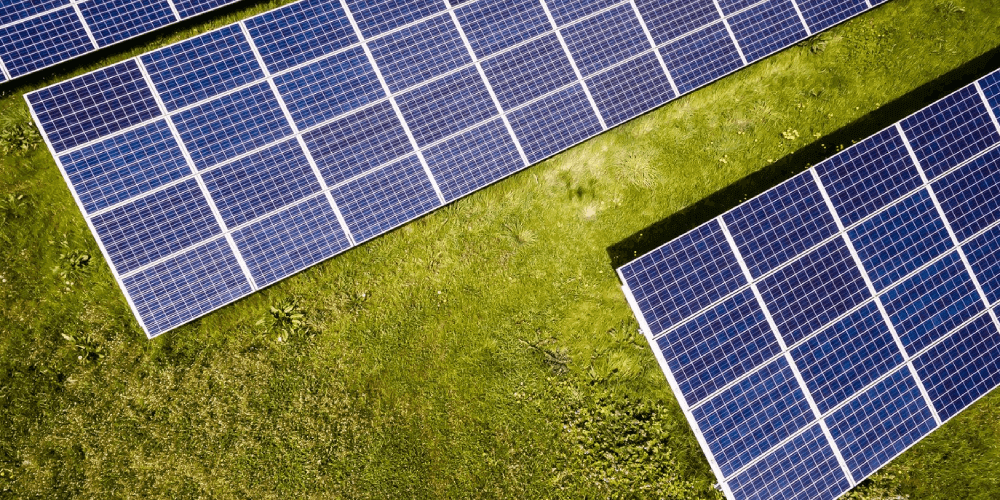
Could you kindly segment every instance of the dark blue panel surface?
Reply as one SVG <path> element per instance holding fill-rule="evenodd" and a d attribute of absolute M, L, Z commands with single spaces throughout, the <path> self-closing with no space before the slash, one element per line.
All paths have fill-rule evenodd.
<path fill-rule="evenodd" d="M 553 29 L 539 0 L 510 0 L 505 2 L 479 1 L 464 5 L 456 10 L 456 14 L 473 50 L 478 58 L 484 58 L 496 52 L 542 34 Z"/>
<path fill-rule="evenodd" d="M 907 367 L 903 367 L 825 419 L 830 431 L 854 477 L 865 478 L 936 427 L 932 414 L 921 395 L 917 385 Z"/>
<path fill-rule="evenodd" d="M 851 397 L 859 390 L 901 364 L 905 361 L 874 301 L 869 303 L 792 350 L 792 356 L 820 412 L 825 413 Z"/>
<path fill-rule="evenodd" d="M 723 475 L 728 477 L 745 465 L 800 429 L 815 421 L 808 403 L 785 358 L 781 357 L 760 369 L 735 385 L 721 392 L 703 405 L 692 410 L 692 415 L 697 422 L 712 453 Z"/>
<path fill-rule="evenodd" d="M 338 0 L 302 0 L 246 20 L 245 24 L 265 64 L 272 73 L 277 72 L 338 51 L 358 41 L 357 37 Z"/>
<path fill-rule="evenodd" d="M 730 26 L 748 62 L 753 62 L 804 39 L 807 35 L 804 27 L 794 8 L 791 0 L 771 0 L 767 2 L 740 13 L 729 19 Z"/>
<path fill-rule="evenodd" d="M 761 0 L 719 0 L 717 2 L 725 15 L 730 16 L 737 12 L 748 8 L 759 2 Z"/>
<path fill-rule="evenodd" d="M 921 190 L 865 221 L 848 233 L 867 273 L 878 293 L 913 271 L 953 248 L 953 243 L 927 191 Z"/>
<path fill-rule="evenodd" d="M 988 314 L 979 317 L 947 338 L 924 354 L 914 360 L 914 365 L 941 419 L 947 420 L 1000 384 L 1000 333 Z"/>
<path fill-rule="evenodd" d="M 144 55 L 140 57 L 167 110 L 171 111 L 187 106 L 264 77 L 249 44 L 238 26 L 230 25 Z"/>
<path fill-rule="evenodd" d="M 46 135 L 54 150 L 58 152 L 116 132 L 159 115 L 159 110 L 151 91 L 146 85 L 135 61 L 130 59 L 123 62 L 29 94 L 28 98 Z"/>
<path fill-rule="evenodd" d="M 923 182 L 897 130 L 893 127 L 876 134 L 846 149 L 815 167 L 828 194 L 844 226 L 850 226 L 896 200 L 906 193 L 917 189 Z"/>
<path fill-rule="evenodd" d="M 1000 115 L 1000 70 L 997 70 L 981 79 L 977 82 L 981 87 L 989 105 L 992 109 L 995 115 Z"/>
<path fill-rule="evenodd" d="M 600 123 L 580 85 L 574 85 L 519 109 L 509 114 L 510 123 L 530 162 L 536 162 L 561 151 L 585 139 L 598 133 L 602 130 Z"/>
<path fill-rule="evenodd" d="M 213 200 L 228 228 L 233 228 L 321 190 L 320 185 L 297 141 L 292 139 L 204 173 L 203 178 Z"/>
<path fill-rule="evenodd" d="M 269 85 L 263 83 L 222 96 L 217 99 L 174 115 L 174 123 L 196 166 L 200 170 L 275 141 L 292 133 L 287 121 Z"/>
<path fill-rule="evenodd" d="M 870 294 L 843 240 L 838 238 L 807 254 L 758 283 L 758 287 L 787 345 L 792 345 L 869 298 Z"/>
<path fill-rule="evenodd" d="M 396 101 L 404 118 L 418 145 L 422 147 L 498 115 L 498 111 L 481 77 L 475 68 L 470 67 L 395 97 Z"/>
<path fill-rule="evenodd" d="M 331 186 L 403 156 L 415 152 L 391 105 L 386 101 L 360 111 L 306 133 L 303 137 L 326 182 Z"/>
<path fill-rule="evenodd" d="M 723 22 L 717 23 L 666 44 L 660 52 L 680 92 L 686 93 L 741 68 L 743 64 L 738 52 Z"/>
<path fill-rule="evenodd" d="M 670 101 L 676 97 L 659 62 L 653 53 L 649 53 L 587 79 L 587 85 L 608 127 L 614 126 Z"/>
<path fill-rule="evenodd" d="M 78 4 L 83 16 L 99 46 L 104 47 L 114 43 L 152 30 L 175 21 L 176 19 L 167 0 L 144 0 L 140 1 L 118 0 L 88 0 Z"/>
<path fill-rule="evenodd" d="M 385 94 L 375 73 L 362 48 L 357 47 L 275 77 L 274 81 L 292 117 L 299 129 L 305 129 L 382 98 Z"/>
<path fill-rule="evenodd" d="M 1000 219 L 1000 149 L 994 149 L 943 177 L 932 185 L 936 196 L 944 211 L 951 227 L 961 243 Z"/>
<path fill-rule="evenodd" d="M 232 0 L 172 0 L 182 20 L 210 10 L 232 3 Z"/>
<path fill-rule="evenodd" d="M 346 0 L 347 4 L 364 37 L 368 39 L 380 34 L 414 22 L 436 13 L 444 11 L 445 7 L 445 2 L 438 0 Z"/>
<path fill-rule="evenodd" d="M 815 33 L 826 29 L 838 23 L 854 16 L 866 10 L 867 6 L 865 0 L 796 0 L 799 8 L 810 29 Z"/>
<path fill-rule="evenodd" d="M 349 243 L 326 196 L 319 195 L 281 211 L 233 233 L 233 239 L 240 251 L 258 287 L 264 287 L 300 270 L 336 254 L 349 247 Z"/>
<path fill-rule="evenodd" d="M 424 156 L 432 173 L 446 201 L 451 201 L 481 188 L 526 166 L 523 162 L 509 133 L 501 120 L 497 119 L 442 142 L 424 151 Z"/>
<path fill-rule="evenodd" d="M 546 0 L 546 3 L 557 25 L 561 26 L 579 18 L 590 15 L 600 10 L 610 7 L 620 0 Z"/>
<path fill-rule="evenodd" d="M 370 42 L 369 46 L 378 67 L 392 92 L 398 92 L 472 62 L 471 58 L 450 16 L 445 15 L 436 17 Z"/>
<path fill-rule="evenodd" d="M 909 354 L 913 355 L 976 314 L 984 310 L 983 304 L 964 266 L 955 251 L 880 296 L 884 306 Z"/>
<path fill-rule="evenodd" d="M 561 33 L 580 72 L 585 77 L 635 56 L 652 48 L 630 4 L 625 4 L 608 11 L 604 12 L 586 20 L 564 28 Z"/>
<path fill-rule="evenodd" d="M 736 498 L 747 500 L 833 500 L 849 489 L 850 485 L 820 426 L 814 425 L 768 455 L 745 471 L 727 481 Z"/>
<path fill-rule="evenodd" d="M 688 406 L 696 405 L 711 394 L 744 375 L 781 352 L 779 345 L 753 293 L 749 290 L 745 290 L 657 339 L 657 344 L 679 387 Z"/>
<path fill-rule="evenodd" d="M 752 276 L 758 278 L 787 261 L 815 246 L 838 231 L 836 224 L 810 172 L 804 172 L 742 204 L 722 216 Z"/>
<path fill-rule="evenodd" d="M 71 181 L 86 211 L 93 212 L 133 197 L 191 173 L 182 154 L 165 121 L 160 120 L 153 123 L 94 144 L 60 157 L 60 161 Z"/>
<path fill-rule="evenodd" d="M 910 143 L 928 178 L 932 179 L 1000 141 L 1000 136 L 991 120 L 985 105 L 974 86 L 970 85 L 904 119 L 901 124 Z"/>
<path fill-rule="evenodd" d="M 483 62 L 482 67 L 503 109 L 509 110 L 524 103 L 537 98 L 574 81 L 576 77 L 568 58 L 554 33 L 533 41 Z"/>
<path fill-rule="evenodd" d="M 25 18 L 42 13 L 49 10 L 64 6 L 70 5 L 70 0 L 34 0 L 30 1 L 12 1 L 3 3 L 0 7 L 0 25 L 10 24 Z"/>
<path fill-rule="evenodd" d="M 213 241 L 176 256 L 122 280 L 143 322 L 149 336 L 154 336 L 200 316 L 211 310 L 231 302 L 252 291 L 225 239 L 219 238 Z"/>
<path fill-rule="evenodd" d="M 990 304 L 1000 303 L 1000 226 L 995 226 L 981 235 L 963 245 L 963 249 L 978 280 Z"/>
<path fill-rule="evenodd" d="M 635 297 L 638 306 L 647 320 L 651 335 L 657 335 L 742 286 L 747 284 L 737 261 L 717 222 L 711 221 L 645 255 L 621 268 L 621 274 Z"/>
<path fill-rule="evenodd" d="M 721 19 L 719 13 L 712 0 L 674 0 L 665 2 L 661 0 L 634 0 L 638 9 L 657 45 L 661 45 Z"/>
<path fill-rule="evenodd" d="M 12 78 L 61 62 L 92 50 L 93 46 L 81 22 L 73 9 L 65 9 L 49 13 L 22 23 L 0 28 L 0 55 Z"/>
<path fill-rule="evenodd" d="M 94 217 L 92 222 L 111 260 L 119 274 L 125 274 L 144 265 L 220 233 L 221 230 L 195 180 L 190 179 Z"/>
<path fill-rule="evenodd" d="M 339 187 L 333 188 L 331 192 L 356 242 L 360 242 L 370 239 L 436 208 L 440 203 L 420 162 L 412 156 L 351 181 Z"/>

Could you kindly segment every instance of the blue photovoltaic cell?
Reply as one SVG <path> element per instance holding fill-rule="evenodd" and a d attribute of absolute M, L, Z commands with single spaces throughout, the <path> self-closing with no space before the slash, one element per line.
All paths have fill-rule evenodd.
<path fill-rule="evenodd" d="M 823 199 L 818 187 L 809 172 L 804 172 L 724 214 L 723 218 L 752 276 L 757 279 L 779 265 L 812 248 L 838 231 L 836 224 Z"/>
<path fill-rule="evenodd" d="M 239 26 L 230 25 L 142 56 L 141 60 L 168 111 L 176 110 L 262 78 L 263 74 Z"/>
<path fill-rule="evenodd" d="M 349 243 L 327 198 L 321 194 L 254 223 L 233 233 L 233 239 L 240 251 L 258 287 L 263 287 L 349 248 Z"/>
<path fill-rule="evenodd" d="M 264 63 L 272 73 L 281 71 L 342 49 L 359 41 L 351 25 L 338 0 L 303 0 L 251 18 L 244 22 Z"/>
<path fill-rule="evenodd" d="M 289 140 L 204 173 L 203 179 L 215 204 L 228 228 L 233 228 L 286 205 L 320 191 L 320 185 L 297 141 Z"/>
<path fill-rule="evenodd" d="M 688 406 L 696 405 L 708 396 L 744 375 L 781 352 L 777 340 L 752 292 L 745 290 L 732 297 L 657 339 L 657 344 L 670 368 Z"/>
<path fill-rule="evenodd" d="M 990 304 L 1000 303 L 1000 226 L 994 226 L 976 238 L 962 245 L 966 256 Z"/>
<path fill-rule="evenodd" d="M 73 9 L 62 9 L 28 20 L 22 23 L 0 28 L 0 57 L 13 78 L 60 62 L 93 50 L 93 46 L 81 22 Z"/>
<path fill-rule="evenodd" d="M 797 4 L 809 28 L 814 32 L 822 31 L 840 22 L 850 18 L 866 10 L 867 6 L 865 0 L 797 0 Z"/>
<path fill-rule="evenodd" d="M 128 291 L 147 331 L 154 335 L 175 327 L 220 306 L 227 304 L 252 291 L 231 250 L 224 238 L 218 238 L 205 244 L 173 257 L 135 274 L 122 279 L 124 288 Z"/>
<path fill-rule="evenodd" d="M 510 0 L 505 2 L 479 1 L 462 6 L 455 11 L 460 24 L 477 58 L 483 58 L 551 30 L 552 27 L 539 0 Z"/>
<path fill-rule="evenodd" d="M 995 114 L 1000 114 L 1000 71 L 996 71 L 981 79 L 977 82 L 980 86 L 990 106 Z"/>
<path fill-rule="evenodd" d="M 299 129 L 305 129 L 385 97 L 385 94 L 371 65 L 360 46 L 275 77 L 274 81 L 292 117 Z"/>
<path fill-rule="evenodd" d="M 445 199 L 449 202 L 483 187 L 524 167 L 524 164 L 509 133 L 499 118 L 471 130 L 453 137 L 425 150 L 424 156 L 433 175 Z"/>
<path fill-rule="evenodd" d="M 691 411 L 724 476 L 729 476 L 748 463 L 814 420 L 813 414 L 786 360 L 782 357 L 763 367 L 735 385 L 721 392 Z"/>
<path fill-rule="evenodd" d="M 832 435 L 854 477 L 865 478 L 936 427 L 935 421 L 907 367 L 903 367 L 829 416 L 825 420 Z"/>
<path fill-rule="evenodd" d="M 160 115 L 159 109 L 134 60 L 127 60 L 120 63 L 44 89 L 28 95 L 28 99 L 52 147 L 57 153 L 100 137 L 105 136 Z"/>
<path fill-rule="evenodd" d="M 914 360 L 914 365 L 941 419 L 947 420 L 1000 384 L 1000 333 L 988 314 L 977 318 Z"/>
<path fill-rule="evenodd" d="M 662 68 L 654 54 L 648 53 L 587 79 L 587 86 L 602 116 L 609 127 L 615 126 L 676 97 Z"/>
<path fill-rule="evenodd" d="M 901 364 L 904 360 L 880 312 L 874 302 L 870 302 L 792 350 L 791 354 L 820 412 L 825 413 L 851 397 L 859 390 Z"/>
<path fill-rule="evenodd" d="M 331 186 L 408 154 L 415 152 L 391 105 L 386 101 L 364 109 L 304 134 L 303 138 L 326 182 Z"/>
<path fill-rule="evenodd" d="M 743 64 L 738 52 L 724 24 L 719 22 L 667 44 L 659 50 L 681 94 L 686 93 L 741 68 Z"/>
<path fill-rule="evenodd" d="M 93 212 L 126 200 L 191 173 L 177 144 L 164 120 L 159 120 L 147 125 L 84 147 L 59 158 L 86 212 Z"/>
<path fill-rule="evenodd" d="M 564 28 L 561 33 L 578 68 L 583 76 L 587 76 L 640 54 L 650 50 L 651 46 L 630 4 L 624 4 L 614 9 L 604 12 L 586 20 Z"/>
<path fill-rule="evenodd" d="M 718 224 L 713 221 L 699 227 L 621 268 L 621 272 L 648 324 L 651 335 L 655 336 L 746 284 L 743 274 Z"/>
<path fill-rule="evenodd" d="M 759 290 L 787 346 L 793 344 L 871 297 L 860 273 L 842 239 L 837 238 L 798 259 L 758 283 Z"/>
<path fill-rule="evenodd" d="M 369 46 L 378 67 L 392 92 L 398 92 L 472 62 L 471 58 L 450 16 L 442 15 L 372 41 Z"/>
<path fill-rule="evenodd" d="M 508 111 L 524 103 L 537 98 L 575 81 L 576 77 L 568 58 L 555 35 L 548 35 L 482 62 L 482 67 L 503 109 Z"/>
<path fill-rule="evenodd" d="M 819 424 L 812 426 L 741 473 L 729 480 L 729 486 L 736 498 L 750 500 L 833 500 L 849 489 L 850 485 Z"/>
<path fill-rule="evenodd" d="M 945 213 L 951 227 L 959 241 L 964 241 L 989 226 L 1000 220 L 1000 149 L 994 149 L 943 177 L 933 184 L 934 192 Z"/>
<path fill-rule="evenodd" d="M 217 8 L 231 3 L 231 0 L 172 0 L 181 18 L 185 19 L 209 10 Z"/>
<path fill-rule="evenodd" d="M 721 19 L 719 13 L 712 0 L 679 0 L 667 2 L 660 0 L 635 0 L 635 4 L 653 37 L 657 45 L 661 45 L 681 36 Z"/>
<path fill-rule="evenodd" d="M 915 354 L 985 308 L 964 266 L 956 252 L 952 252 L 897 286 L 884 293 L 881 297 L 884 307 L 909 354 Z"/>
<path fill-rule="evenodd" d="M 119 274 L 126 274 L 142 266 L 218 234 L 221 230 L 195 180 L 190 179 L 93 217 L 92 222 Z"/>
<path fill-rule="evenodd" d="M 513 130 L 530 162 L 535 163 L 602 131 L 600 123 L 580 84 L 570 87 L 509 113 L 509 119 Z"/>
<path fill-rule="evenodd" d="M 139 1 L 117 0 L 88 0 L 77 4 L 81 10 L 82 14 L 99 46 L 104 47 L 119 41 L 153 30 L 176 20 L 167 0 L 145 0 Z"/>
<path fill-rule="evenodd" d="M 477 70 L 470 67 L 395 97 L 396 101 L 418 145 L 425 146 L 474 125 L 485 121 L 498 114 L 497 109 Z"/>
<path fill-rule="evenodd" d="M 561 26 L 569 23 L 574 20 L 584 17 L 611 6 L 619 2 L 621 0 L 544 0 L 558 26 Z"/>
<path fill-rule="evenodd" d="M 63 6 L 69 5 L 69 0 L 34 0 L 32 1 L 13 1 L 0 5 L 0 25 L 6 25 L 43 12 Z"/>
<path fill-rule="evenodd" d="M 761 1 L 762 0 L 718 0 L 718 4 L 726 16 L 730 16 L 737 12 L 748 8 Z"/>
<path fill-rule="evenodd" d="M 200 170 L 275 141 L 292 133 L 285 117 L 269 86 L 265 83 L 243 89 L 174 115 L 174 123 L 196 166 Z"/>
<path fill-rule="evenodd" d="M 919 172 L 913 163 L 897 130 L 893 127 L 876 134 L 848 148 L 816 166 L 816 171 L 844 226 L 850 226 L 919 187 L 922 183 Z"/>
<path fill-rule="evenodd" d="M 372 238 L 438 207 L 440 203 L 426 174 L 418 160 L 412 156 L 351 181 L 331 191 L 336 202 L 356 242 L 361 242 Z"/>
<path fill-rule="evenodd" d="M 954 247 L 943 221 L 939 216 L 927 191 L 921 190 L 886 209 L 848 232 L 864 268 L 877 292 L 881 291 L 910 273 Z"/>
<path fill-rule="evenodd" d="M 445 2 L 440 0 L 347 0 L 346 3 L 366 40 L 377 35 L 420 20 L 445 9 Z"/>
<path fill-rule="evenodd" d="M 754 62 L 794 43 L 805 38 L 807 34 L 790 0 L 771 0 L 765 3 L 742 12 L 729 19 L 730 26 L 748 62 Z"/>
<path fill-rule="evenodd" d="M 927 177 L 932 179 L 1000 141 L 1000 136 L 991 120 L 986 107 L 974 86 L 970 85 L 903 120 L 901 124 Z"/>

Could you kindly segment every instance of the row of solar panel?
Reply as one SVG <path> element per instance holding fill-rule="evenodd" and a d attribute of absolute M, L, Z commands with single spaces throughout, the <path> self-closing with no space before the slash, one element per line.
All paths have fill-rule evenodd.
<path fill-rule="evenodd" d="M 1000 303 L 1000 186 L 1000 70 L 921 111 L 620 269 L 620 275 L 677 395 L 702 440 L 715 470 L 731 498 L 834 498 L 1000 383 L 1000 336 L 994 307 Z"/>
<path fill-rule="evenodd" d="M 648 0 L 633 2 L 510 1 L 499 5 L 482 1 L 464 2 L 447 13 L 442 1 L 429 18 L 413 21 L 413 5 L 397 5 L 381 15 L 386 28 L 372 28 L 373 10 L 361 15 L 351 2 L 304 0 L 28 95 L 28 102 L 148 333 L 158 334 L 477 189 L 597 133 L 660 104 L 694 88 L 742 66 L 739 49 L 727 32 L 731 27 L 753 60 L 807 35 L 791 0 L 724 5 L 732 15 L 723 23 L 711 0 L 698 0 L 667 6 Z M 850 16 L 867 4 L 854 0 L 801 3 L 819 27 Z M 685 20 L 711 6 L 716 14 L 699 16 L 692 33 L 680 32 L 670 16 Z M 795 24 L 787 37 L 771 38 L 776 27 Z"/>

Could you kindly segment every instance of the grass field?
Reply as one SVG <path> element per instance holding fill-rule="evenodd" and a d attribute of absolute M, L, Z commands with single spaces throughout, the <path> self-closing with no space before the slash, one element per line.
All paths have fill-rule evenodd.
<path fill-rule="evenodd" d="M 217 498 L 718 498 L 711 472 L 622 296 L 613 268 L 652 248 L 1000 66 L 1000 4 L 992 0 L 894 1 L 379 238 L 154 340 L 145 340 L 53 162 L 34 130 L 20 94 L 278 5 L 260 2 L 229 9 L 84 59 L 0 88 L 0 301 L 0 498 L 122 497 Z M 981 499 L 1000 497 L 1000 393 L 993 393 L 928 437 L 850 495 L 854 498 Z"/>

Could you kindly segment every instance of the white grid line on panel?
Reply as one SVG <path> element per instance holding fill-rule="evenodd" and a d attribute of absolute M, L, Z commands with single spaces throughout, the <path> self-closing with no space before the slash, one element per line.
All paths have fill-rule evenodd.
<path fill-rule="evenodd" d="M 449 0 L 443 0 L 446 6 L 453 22 L 469 54 L 473 61 L 477 71 L 487 90 L 493 102 L 495 107 L 498 111 L 504 125 L 508 132 L 525 166 L 529 166 L 530 162 L 527 157 L 518 138 L 515 133 L 504 110 L 501 105 L 490 82 L 481 66 L 480 60 L 472 47 L 462 26 L 461 25 Z"/>
<path fill-rule="evenodd" d="M 244 22 L 238 22 L 244 36 L 260 67 L 279 106 L 308 163 L 337 219 L 351 246 L 355 246 L 356 242 L 340 210 L 333 197 L 330 189 L 316 163 L 303 137 L 274 81 L 265 63 Z"/>
<path fill-rule="evenodd" d="M 413 134 L 404 118 L 396 100 L 382 74 L 373 55 L 367 42 L 345 0 L 340 0 L 340 3 L 355 33 L 359 40 L 369 62 L 385 93 L 388 97 L 389 102 L 392 107 L 406 134 L 412 147 L 416 152 L 419 161 L 435 192 L 437 197 L 442 205 L 446 203 L 445 199 L 440 188 L 429 167 Z"/>
<path fill-rule="evenodd" d="M 978 80 L 973 83 L 983 103 L 987 110 L 996 129 L 1000 132 L 1000 124 L 994 111 L 989 101 L 986 97 L 984 92 Z"/>
<path fill-rule="evenodd" d="M 2 73 L 5 81 L 10 81 L 12 78 L 7 68 L 5 63 L 3 61 L 1 57 L 0 59 L 0 73 Z"/>
<path fill-rule="evenodd" d="M 775 337 L 784 357 L 790 368 L 815 418 L 818 422 L 837 460 L 849 483 L 852 487 L 857 483 L 827 425 L 800 371 L 773 318 L 765 301 L 754 283 L 752 277 L 739 249 L 723 219 L 720 215 L 717 220 L 728 244 L 736 259 L 746 280 L 751 283 L 750 288 L 753 293 L 774 337 Z"/>
<path fill-rule="evenodd" d="M 180 14 L 173 0 L 167 0 L 168 5 L 171 10 L 177 21 L 181 21 L 182 19 Z"/>
<path fill-rule="evenodd" d="M 655 341 L 650 333 L 650 329 L 630 289 L 625 284 L 622 288 L 628 303 L 639 323 L 640 329 L 647 341 L 678 402 L 680 407 L 708 461 L 711 469 L 719 482 L 719 485 L 729 500 L 736 500 L 713 456 L 710 448 L 680 389 L 662 353 L 657 346 Z M 624 284 L 625 281 L 619 269 L 619 277 Z"/>
<path fill-rule="evenodd" d="M 70 3 L 41 12 L 4 24 L 0 25 L 0 29 L 4 29 L 10 27 L 20 24 L 57 12 L 74 7 L 77 2 L 72 0 Z"/>
<path fill-rule="evenodd" d="M 164 118 L 165 122 L 192 172 L 197 183 L 221 230 L 224 235 L 252 290 L 256 290 L 257 286 L 241 253 L 231 236 L 226 224 L 193 160 L 173 122 L 145 66 L 139 57 L 135 57 L 135 61 Z"/>
<path fill-rule="evenodd" d="M 740 57 L 744 67 L 750 64 L 749 63 L 728 21 L 727 17 L 719 4 L 718 0 L 713 0 L 713 3 L 716 8 L 727 31 Z"/>
<path fill-rule="evenodd" d="M 854 245 L 848 234 L 844 229 L 843 223 L 818 174 L 815 169 L 810 169 L 811 175 L 828 209 L 840 230 L 840 234 L 854 261 L 879 312 L 903 358 L 907 359 L 907 353 L 900 337 L 893 324 L 889 315 L 886 310 Z M 911 359 L 905 363 L 909 370 L 926 404 L 930 410 L 938 426 L 943 422 L 923 382 L 919 377 Z M 950 252 L 946 252 L 932 261 L 936 262 L 945 257 Z M 909 275 L 903 279 L 907 279 Z"/>
<path fill-rule="evenodd" d="M 608 128 L 605 121 L 594 100 L 588 86 L 573 57 L 549 9 L 546 0 L 539 0 L 540 3 L 566 56 L 595 114 L 598 119 L 602 129 L 607 130 Z"/>
<path fill-rule="evenodd" d="M 681 94 L 659 50 L 651 33 L 634 0 L 630 0 L 629 2 L 648 41 L 653 48 L 652 50 L 656 57 L 673 91 L 675 96 L 680 96 Z"/>
<path fill-rule="evenodd" d="M 78 4 L 74 2 L 71 4 L 84 29 L 95 50 L 101 48 L 95 38 L 90 27 L 86 21 L 80 8 Z"/>
<path fill-rule="evenodd" d="M 97 235 L 99 234 L 90 217 L 86 215 L 84 205 L 78 194 L 76 189 L 60 160 L 47 136 L 42 134 L 43 139 L 54 159 L 60 172 L 69 188 L 85 222 L 93 235 L 102 254 L 114 278 L 123 294 L 130 309 L 148 339 L 153 339 L 124 283 L 103 242 Z M 31 106 L 26 94 L 22 96 L 28 106 L 29 112 L 36 123 L 40 123 L 34 110 Z"/>
<path fill-rule="evenodd" d="M 800 9 L 796 0 L 790 0 L 794 9 L 804 28 L 808 36 L 812 36 L 813 34 L 811 29 L 808 25 Z"/>
<path fill-rule="evenodd" d="M 868 9 L 872 9 L 873 7 L 873 6 L 870 1 L 871 0 L 865 0 L 865 2 L 867 6 Z"/>

